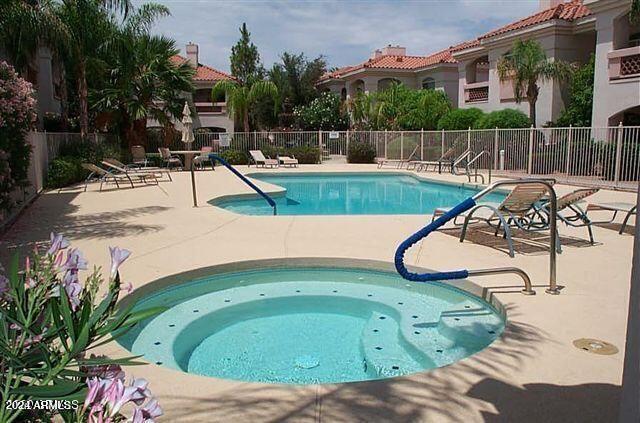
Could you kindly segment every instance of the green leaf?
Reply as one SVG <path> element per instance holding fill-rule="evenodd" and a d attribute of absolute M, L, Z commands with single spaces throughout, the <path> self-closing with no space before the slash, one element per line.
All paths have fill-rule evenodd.
<path fill-rule="evenodd" d="M 65 396 L 76 392 L 84 385 L 79 382 L 63 379 L 58 379 L 52 385 L 39 386 L 35 385 L 31 386 L 22 386 L 11 390 L 10 392 L 15 395 L 25 395 L 29 397 L 42 398 L 53 398 L 61 396 Z"/>
<path fill-rule="evenodd" d="M 59 310 L 68 332 L 71 340 L 75 340 L 75 332 L 74 323 L 71 310 L 69 306 L 69 300 L 65 290 L 63 286 L 60 286 L 60 295 L 59 300 L 60 306 L 60 310 Z"/>
<path fill-rule="evenodd" d="M 96 357 L 92 358 L 77 359 L 77 362 L 81 365 L 93 366 L 102 365 L 118 364 L 127 366 L 132 365 L 144 365 L 148 363 L 137 361 L 133 361 L 139 358 L 143 357 L 143 355 L 138 355 L 134 356 L 122 358 Z"/>

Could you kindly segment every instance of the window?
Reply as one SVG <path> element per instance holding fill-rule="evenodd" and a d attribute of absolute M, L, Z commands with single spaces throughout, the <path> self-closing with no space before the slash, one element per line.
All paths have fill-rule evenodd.
<path fill-rule="evenodd" d="M 428 77 L 422 80 L 422 89 L 431 90 L 435 89 L 435 79 L 431 78 L 432 77 Z"/>

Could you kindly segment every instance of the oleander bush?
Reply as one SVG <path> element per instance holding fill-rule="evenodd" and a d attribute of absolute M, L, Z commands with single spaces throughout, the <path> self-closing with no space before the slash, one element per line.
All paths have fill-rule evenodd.
<path fill-rule="evenodd" d="M 484 114 L 479 108 L 462 108 L 460 109 L 453 109 L 439 119 L 437 126 L 437 130 L 466 130 L 469 128 L 474 128 L 477 122 Z"/>
<path fill-rule="evenodd" d="M 508 109 L 504 109 L 495 111 L 482 115 L 475 123 L 474 129 L 493 129 L 497 128 L 501 129 L 528 128 L 531 126 L 531 121 L 525 113 L 519 110 L 506 108 Z"/>
<path fill-rule="evenodd" d="M 375 162 L 376 152 L 374 148 L 368 143 L 364 142 L 354 142 L 350 143 L 347 157 L 347 163 L 365 163 L 367 164 Z"/>
<path fill-rule="evenodd" d="M 9 64 L 3 61 L 0 64 L 0 212 L 11 209 L 14 205 L 11 193 L 17 188 L 28 185 L 27 174 L 30 160 L 31 148 L 27 141 L 28 131 L 33 128 L 36 120 L 36 103 L 33 89 L 31 84 L 19 76 Z"/>
<path fill-rule="evenodd" d="M 123 290 L 131 290 L 131 285 L 121 283 L 118 269 L 131 253 L 118 247 L 110 248 L 111 264 L 107 278 L 103 279 L 99 268 L 89 269 L 87 261 L 78 249 L 70 248 L 68 241 L 60 235 L 51 234 L 51 242 L 43 248 L 36 248 L 31 255 L 21 260 L 15 255 L 6 273 L 0 271 L 0 367 L 0 422 L 20 421 L 31 422 L 57 421 L 76 422 L 151 422 L 163 413 L 152 396 L 144 379 L 126 380 L 122 365 L 144 364 L 130 357 L 116 359 L 92 354 L 93 348 L 110 342 L 142 320 L 161 312 L 162 308 L 133 311 L 132 306 L 120 310 L 116 304 Z M 18 407 L 20 403 L 55 400 L 64 406 L 56 409 Z M 127 417 L 124 410 L 133 408 L 132 415 Z M 88 276 L 81 282 L 80 272 L 86 272 Z"/>

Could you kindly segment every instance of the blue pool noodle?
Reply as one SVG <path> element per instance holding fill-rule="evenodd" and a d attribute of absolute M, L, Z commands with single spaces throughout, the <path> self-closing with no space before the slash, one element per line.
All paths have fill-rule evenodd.
<path fill-rule="evenodd" d="M 475 206 L 477 202 L 472 198 L 468 198 L 428 225 L 412 235 L 400 244 L 397 249 L 395 254 L 394 261 L 397 272 L 406 280 L 418 282 L 430 282 L 440 280 L 463 279 L 468 277 L 468 271 L 464 270 L 444 272 L 438 272 L 421 274 L 409 272 L 404 263 L 404 256 L 407 250 L 422 239 L 426 237 L 432 232 L 436 230 L 455 217 Z"/>

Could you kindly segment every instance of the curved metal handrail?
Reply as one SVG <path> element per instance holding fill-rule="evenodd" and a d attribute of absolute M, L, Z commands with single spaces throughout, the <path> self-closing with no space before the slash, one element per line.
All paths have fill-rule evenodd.
<path fill-rule="evenodd" d="M 459 156 L 455 159 L 451 166 L 451 172 L 455 175 L 460 175 L 457 171 L 457 165 L 467 158 L 473 153 L 470 149 L 467 149 Z"/>
<path fill-rule="evenodd" d="M 252 182 L 247 178 L 239 172 L 230 164 L 226 160 L 215 154 L 209 154 L 208 156 L 210 160 L 219 162 L 233 173 L 246 184 L 255 191 L 266 200 L 269 205 L 273 208 L 273 215 L 277 215 L 277 207 L 276 203 L 269 195 L 265 193 Z"/>
<path fill-rule="evenodd" d="M 397 248 L 394 259 L 396 269 L 401 276 L 407 280 L 419 282 L 434 282 L 439 280 L 462 279 L 472 276 L 480 276 L 493 274 L 512 273 L 519 275 L 523 280 L 525 287 L 522 291 L 523 294 L 531 295 L 535 293 L 532 289 L 530 278 L 523 269 L 515 268 L 501 268 L 491 269 L 461 270 L 445 272 L 437 272 L 420 274 L 409 272 L 404 263 L 404 256 L 407 250 L 455 217 L 477 205 L 476 201 L 502 186 L 513 186 L 523 184 L 544 184 L 549 194 L 551 207 L 550 208 L 550 263 L 549 286 L 547 293 L 556 295 L 560 293 L 556 279 L 556 247 L 557 237 L 555 236 L 557 228 L 557 197 L 553 185 L 556 181 L 552 179 L 518 179 L 516 180 L 507 180 L 495 182 L 472 197 L 467 199 L 402 242 Z"/>
<path fill-rule="evenodd" d="M 472 158 L 471 160 L 467 162 L 466 167 L 466 172 L 468 177 L 468 181 L 471 182 L 471 177 L 470 166 L 476 162 L 481 157 L 488 154 L 490 162 L 492 161 L 492 154 L 487 150 L 483 150 Z M 478 173 L 478 166 L 475 166 L 475 170 L 474 181 L 477 182 L 478 176 L 481 176 L 483 186 L 485 183 L 484 175 Z M 491 165 L 488 168 L 488 183 L 491 183 Z"/>

